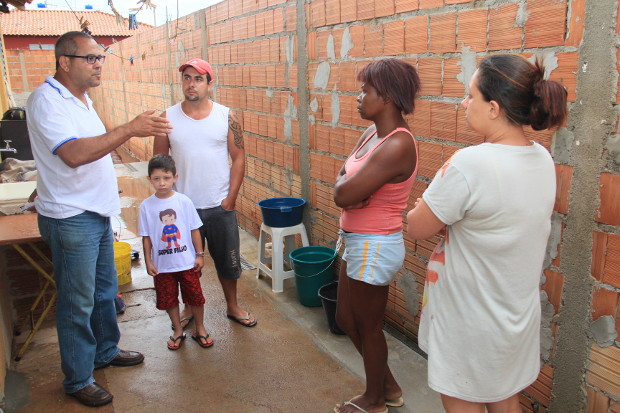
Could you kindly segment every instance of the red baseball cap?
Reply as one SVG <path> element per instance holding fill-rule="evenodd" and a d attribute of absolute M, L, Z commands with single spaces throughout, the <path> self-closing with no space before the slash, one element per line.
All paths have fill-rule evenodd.
<path fill-rule="evenodd" d="M 179 67 L 179 72 L 183 72 L 187 67 L 193 67 L 199 74 L 203 75 L 207 72 L 209 74 L 211 79 L 214 80 L 214 75 L 213 70 L 210 64 L 204 60 L 196 58 L 190 60 L 184 64 Z"/>

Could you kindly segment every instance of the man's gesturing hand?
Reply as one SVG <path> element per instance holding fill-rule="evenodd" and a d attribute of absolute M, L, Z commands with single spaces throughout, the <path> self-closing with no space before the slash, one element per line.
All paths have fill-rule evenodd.
<path fill-rule="evenodd" d="M 135 117 L 129 124 L 132 135 L 137 137 L 158 136 L 165 136 L 172 130 L 172 126 L 168 120 L 169 119 L 154 115 L 156 110 L 149 110 Z"/>

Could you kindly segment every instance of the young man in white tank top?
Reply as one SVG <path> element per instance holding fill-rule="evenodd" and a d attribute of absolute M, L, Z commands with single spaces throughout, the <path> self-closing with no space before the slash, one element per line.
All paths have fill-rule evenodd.
<path fill-rule="evenodd" d="M 182 89 L 186 100 L 167 109 L 162 115 L 170 121 L 174 128 L 166 137 L 155 137 L 153 154 L 170 152 L 176 163 L 179 175 L 185 178 L 176 182 L 176 189 L 191 199 L 203 222 L 201 234 L 214 261 L 227 304 L 227 318 L 247 327 L 256 326 L 257 318 L 239 306 L 237 300 L 237 280 L 241 274 L 239 236 L 235 211 L 235 204 L 245 172 L 245 154 L 243 142 L 243 122 L 241 114 L 211 100 L 209 96 L 214 74 L 209 63 L 201 59 L 192 59 L 178 68 L 182 75 Z M 187 308 L 182 311 L 182 323 L 184 327 L 192 321 L 191 313 Z"/>

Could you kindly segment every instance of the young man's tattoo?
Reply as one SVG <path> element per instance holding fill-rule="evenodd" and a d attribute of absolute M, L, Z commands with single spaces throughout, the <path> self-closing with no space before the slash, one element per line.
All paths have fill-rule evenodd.
<path fill-rule="evenodd" d="M 243 142 L 243 138 L 242 134 L 243 132 L 240 124 L 237 119 L 236 114 L 231 114 L 229 117 L 229 128 L 232 132 L 234 137 L 234 143 L 237 148 L 242 149 L 244 148 Z"/>

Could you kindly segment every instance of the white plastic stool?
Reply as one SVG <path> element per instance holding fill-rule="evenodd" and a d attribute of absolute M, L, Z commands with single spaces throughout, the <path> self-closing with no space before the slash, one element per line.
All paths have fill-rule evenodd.
<path fill-rule="evenodd" d="M 267 275 L 272 278 L 272 292 L 283 292 L 283 280 L 294 277 L 294 270 L 285 271 L 284 265 L 286 261 L 292 269 L 290 264 L 289 253 L 296 248 L 295 239 L 296 234 L 301 235 L 302 246 L 309 246 L 306 230 L 303 224 L 287 227 L 271 227 L 262 223 L 259 238 L 259 259 L 257 271 L 257 278 L 260 278 L 260 272 L 262 271 Z M 266 234 L 271 235 L 272 243 L 272 251 L 271 258 L 265 257 Z M 267 264 L 271 263 L 271 269 Z"/>

